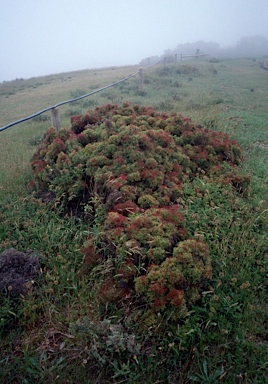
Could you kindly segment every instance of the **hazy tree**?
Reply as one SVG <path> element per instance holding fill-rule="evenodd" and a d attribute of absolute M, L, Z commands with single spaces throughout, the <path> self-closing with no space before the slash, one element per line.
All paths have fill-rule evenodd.
<path fill-rule="evenodd" d="M 163 57 L 167 57 L 168 62 L 174 61 L 175 54 L 179 56 L 182 54 L 195 54 L 198 49 L 200 53 L 205 53 L 211 56 L 220 57 L 261 57 L 268 54 L 268 39 L 262 36 L 258 35 L 256 36 L 246 37 L 242 37 L 239 42 L 232 46 L 225 48 L 220 48 L 220 45 L 216 42 L 206 42 L 202 40 L 190 43 L 178 44 L 174 50 L 169 49 L 165 50 L 163 55 L 159 56 L 154 56 L 150 57 L 150 63 L 152 64 L 158 61 Z M 140 62 L 142 63 L 149 59 L 144 59 Z"/>
<path fill-rule="evenodd" d="M 268 39 L 262 36 L 258 35 L 257 36 L 245 37 L 241 38 L 241 39 L 237 44 L 235 48 L 235 53 L 241 56 L 259 57 L 264 55 L 268 55 Z"/>

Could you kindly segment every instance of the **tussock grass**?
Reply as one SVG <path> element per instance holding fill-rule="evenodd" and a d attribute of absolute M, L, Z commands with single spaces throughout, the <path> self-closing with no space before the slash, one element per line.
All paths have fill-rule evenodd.
<path fill-rule="evenodd" d="M 268 250 L 268 138 L 267 121 L 268 75 L 252 60 L 225 60 L 213 64 L 201 60 L 168 65 L 166 71 L 162 67 L 149 69 L 145 74 L 144 94 L 138 93 L 138 79 L 134 79 L 87 99 L 60 108 L 62 126 L 70 127 L 70 114 L 81 114 L 99 105 L 126 101 L 151 106 L 160 111 L 180 113 L 207 128 L 226 132 L 242 146 L 244 155 L 243 171 L 251 174 L 251 186 L 247 196 L 231 200 L 228 193 L 197 180 L 186 187 L 181 203 L 185 212 L 187 230 L 193 235 L 206 240 L 212 254 L 214 273 L 208 290 L 184 322 L 179 322 L 177 328 L 160 335 L 153 334 L 141 335 L 138 329 L 122 329 L 110 319 L 100 318 L 96 293 L 100 274 L 104 280 L 112 268 L 108 261 L 94 268 L 92 273 L 79 279 L 79 272 L 84 264 L 80 248 L 90 229 L 81 219 L 64 215 L 57 206 L 50 205 L 32 195 L 27 186 L 31 179 L 30 159 L 49 124 L 49 120 L 29 121 L 0 133 L 0 252 L 12 246 L 22 251 L 31 248 L 43 254 L 42 282 L 32 294 L 22 299 L 18 304 L 2 301 L 0 312 L 0 381 L 4 383 L 58 382 L 63 383 L 176 383 L 264 383 L 267 379 L 267 319 L 268 315 L 267 294 Z M 89 91 L 110 83 L 137 71 L 136 67 L 80 71 L 0 84 L 1 126 L 63 100 L 71 99 L 73 92 L 81 89 Z M 193 200 L 194 187 L 198 187 L 202 193 Z"/>

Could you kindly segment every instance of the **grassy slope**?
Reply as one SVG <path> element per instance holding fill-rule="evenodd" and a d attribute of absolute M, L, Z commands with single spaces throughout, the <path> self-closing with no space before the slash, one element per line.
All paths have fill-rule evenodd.
<path fill-rule="evenodd" d="M 245 158 L 244 169 L 252 174 L 252 191 L 244 206 L 239 207 L 240 217 L 235 217 L 236 223 L 228 232 L 229 206 L 224 217 L 210 216 L 211 212 L 204 209 L 201 214 L 201 222 L 192 229 L 202 231 L 215 254 L 222 254 L 216 268 L 214 305 L 207 303 L 207 314 L 197 314 L 189 327 L 190 332 L 155 341 L 156 348 L 162 348 L 164 365 L 170 374 L 164 374 L 165 369 L 159 367 L 157 360 L 139 361 L 149 382 L 171 382 L 187 380 L 188 370 L 192 377 L 189 382 L 197 381 L 205 383 L 215 383 L 217 374 L 224 383 L 263 383 L 267 366 L 267 323 L 267 287 L 264 280 L 267 275 L 267 226 L 268 174 L 268 142 L 267 119 L 268 80 L 267 73 L 253 60 L 227 61 L 211 64 L 204 61 L 179 63 L 175 66 L 170 65 L 165 69 L 161 65 L 145 73 L 144 96 L 137 93 L 138 79 L 133 79 L 74 104 L 64 106 L 60 108 L 62 126 L 69 126 L 69 115 L 83 113 L 88 109 L 104 103 L 119 103 L 126 100 L 169 112 L 173 111 L 191 117 L 193 121 L 216 130 L 223 130 L 243 146 Z M 0 133 L 0 172 L 1 224 L 0 251 L 12 246 L 22 250 L 30 248 L 43 252 L 47 257 L 44 273 L 45 285 L 40 290 L 38 297 L 29 297 L 20 308 L 20 326 L 17 332 L 3 333 L 0 345 L 0 362 L 6 382 L 19 382 L 23 378 L 28 382 L 54 380 L 59 373 L 59 382 L 77 382 L 77 375 L 81 375 L 80 382 L 88 382 L 85 352 L 68 337 L 68 325 L 85 315 L 92 319 L 98 317 L 93 295 L 88 294 L 89 290 L 94 293 L 94 277 L 85 282 L 77 282 L 76 273 L 82 262 L 79 248 L 88 229 L 69 218 L 59 218 L 48 210 L 45 205 L 35 203 L 27 194 L 26 186 L 31 177 L 29 163 L 36 144 L 50 123 L 49 112 L 45 121 L 29 121 Z M 0 88 L 1 126 L 51 105 L 108 84 L 137 71 L 136 67 L 75 72 L 1 84 Z M 145 379 L 135 371 L 135 364 L 130 361 L 128 365 L 114 368 L 115 382 L 139 382 Z M 179 357 L 179 349 L 169 347 L 177 337 L 182 345 L 193 351 L 192 362 Z M 4 329 L 13 316 L 8 306 L 2 308 L 1 319 Z M 214 230 L 209 229 L 204 225 L 209 219 L 214 221 Z M 202 320 L 205 324 L 203 334 L 198 333 Z M 199 207 L 189 207 L 189 212 L 194 214 Z M 180 360 L 185 362 L 176 370 Z"/>

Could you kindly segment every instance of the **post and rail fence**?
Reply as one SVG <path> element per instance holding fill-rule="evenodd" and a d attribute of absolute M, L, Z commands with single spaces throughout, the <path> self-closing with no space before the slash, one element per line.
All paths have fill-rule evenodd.
<path fill-rule="evenodd" d="M 181 61 L 184 58 L 194 58 L 199 59 L 197 58 L 201 57 L 209 56 L 209 54 L 203 53 L 201 53 L 199 49 L 197 49 L 195 54 L 182 54 L 181 52 Z"/>

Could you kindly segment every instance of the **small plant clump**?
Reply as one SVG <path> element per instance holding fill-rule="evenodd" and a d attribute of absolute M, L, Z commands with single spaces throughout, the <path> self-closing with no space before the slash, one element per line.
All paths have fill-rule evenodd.
<path fill-rule="evenodd" d="M 240 174 L 238 165 L 243 161 L 241 147 L 226 134 L 206 129 L 193 124 L 190 119 L 174 113 L 170 114 L 156 112 L 153 108 L 126 103 L 121 106 L 108 104 L 71 118 L 71 129 L 62 129 L 58 132 L 52 128 L 48 129 L 31 162 L 34 178 L 31 184 L 40 193 L 50 193 L 65 212 L 74 213 L 89 221 L 92 235 L 86 240 L 83 249 L 87 271 L 108 260 L 111 266 L 109 274 L 101 284 L 98 294 L 100 308 L 114 307 L 129 311 L 129 304 L 139 309 L 137 317 L 150 326 L 156 325 L 158 315 L 167 311 L 174 313 L 176 318 L 183 317 L 193 303 L 197 302 L 202 291 L 212 276 L 212 264 L 209 249 L 203 240 L 189 236 L 184 225 L 184 217 L 180 203 L 183 192 L 183 186 L 197 178 L 204 178 L 206 182 L 232 186 L 237 193 L 245 194 L 249 184 L 249 178 Z"/>
<path fill-rule="evenodd" d="M 136 356 L 141 354 L 141 344 L 136 340 L 135 335 L 129 333 L 119 324 L 112 324 L 110 320 L 105 319 L 99 323 L 95 323 L 91 321 L 86 317 L 74 323 L 71 323 L 69 329 L 70 334 L 71 334 L 79 339 L 90 341 L 90 348 L 86 348 L 87 355 L 88 359 L 92 359 L 99 368 L 103 368 L 108 363 L 112 364 L 119 357 L 127 362 L 127 358 L 130 356 Z"/>
<path fill-rule="evenodd" d="M 31 290 L 37 279 L 41 273 L 41 265 L 39 260 L 37 256 L 30 250 L 25 253 L 17 250 L 13 248 L 11 248 L 4 251 L 0 256 L 0 300 L 6 297 L 17 298 L 27 294 Z"/>

